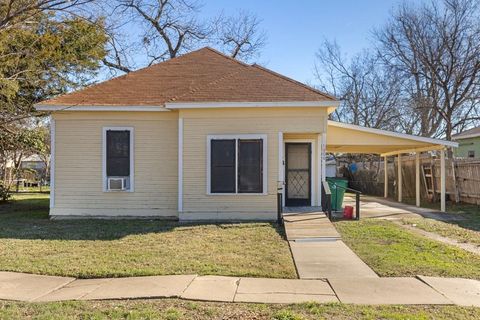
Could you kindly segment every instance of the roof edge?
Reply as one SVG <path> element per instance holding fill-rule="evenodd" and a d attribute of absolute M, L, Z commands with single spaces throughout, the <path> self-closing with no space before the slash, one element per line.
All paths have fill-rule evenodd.
<path fill-rule="evenodd" d="M 431 138 L 417 136 L 403 133 L 399 133 L 380 129 L 363 127 L 358 125 L 349 124 L 335 121 L 329 120 L 327 125 L 331 125 L 337 127 L 356 130 L 369 133 L 380 134 L 392 137 L 407 139 L 414 140 L 420 142 L 428 143 L 436 145 L 441 145 L 451 147 L 458 147 L 458 143 L 456 142 L 446 140 Z"/>
<path fill-rule="evenodd" d="M 165 103 L 165 108 L 175 110 L 178 109 L 200 109 L 223 108 L 256 108 L 265 107 L 269 108 L 276 107 L 324 107 L 331 108 L 335 109 L 340 103 L 340 101 L 334 100 L 330 101 L 324 100 L 317 101 L 282 101 L 276 102 L 272 101 L 270 102 L 266 101 L 258 102 L 217 102 L 219 101 L 211 102 L 169 102 Z"/>
<path fill-rule="evenodd" d="M 463 134 L 465 135 L 460 134 L 452 136 L 452 140 L 460 140 L 472 138 L 480 137 L 480 131 L 479 133 Z"/>
<path fill-rule="evenodd" d="M 33 105 L 37 111 L 45 111 L 49 112 L 60 111 L 119 111 L 133 111 L 156 112 L 160 112 L 171 111 L 164 106 L 150 106 L 146 105 L 142 106 L 116 105 L 61 105 L 39 104 Z"/>

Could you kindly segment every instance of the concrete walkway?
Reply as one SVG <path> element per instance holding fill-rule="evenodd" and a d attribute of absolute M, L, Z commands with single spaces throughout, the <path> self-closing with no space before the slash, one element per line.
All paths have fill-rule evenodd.
<path fill-rule="evenodd" d="M 366 196 L 362 196 L 361 205 L 361 219 L 382 219 L 389 220 L 404 228 L 428 238 L 457 247 L 475 254 L 480 254 L 480 246 L 470 243 L 465 243 L 452 238 L 442 236 L 436 233 L 426 231 L 401 222 L 402 218 L 425 218 L 447 222 L 464 220 L 464 218 L 457 214 L 445 213 L 440 211 L 427 208 L 423 208 L 405 204 L 378 197 Z M 344 201 L 345 205 L 350 205 L 355 206 L 355 198 L 347 194 Z"/>
<path fill-rule="evenodd" d="M 78 279 L 7 272 L 0 272 L 0 299 L 33 302 L 75 300 L 136 299 L 159 298 L 178 298 L 191 300 L 262 303 L 297 303 L 314 301 L 319 303 L 334 302 L 361 304 L 451 304 L 480 307 L 480 281 L 467 279 L 425 277 L 407 278 L 337 278 L 318 280 L 247 278 L 215 276 L 180 275 L 103 279 Z"/>
<path fill-rule="evenodd" d="M 339 234 L 333 225 L 323 212 L 311 212 L 305 213 L 301 212 L 295 213 L 290 208 L 290 213 L 284 215 L 284 221 L 287 238 L 289 243 L 296 268 L 300 279 L 348 278 L 356 277 L 367 278 L 378 278 L 375 272 L 371 269 L 347 246 L 342 241 Z"/>
<path fill-rule="evenodd" d="M 362 195 L 360 203 L 360 213 L 361 219 L 366 218 L 372 218 L 392 220 L 407 218 L 428 218 L 443 221 L 449 221 L 462 220 L 463 218 L 458 215 L 446 213 L 429 208 L 424 208 L 406 204 L 379 197 L 368 196 Z M 344 205 L 355 206 L 355 198 L 347 193 L 344 199 Z"/>

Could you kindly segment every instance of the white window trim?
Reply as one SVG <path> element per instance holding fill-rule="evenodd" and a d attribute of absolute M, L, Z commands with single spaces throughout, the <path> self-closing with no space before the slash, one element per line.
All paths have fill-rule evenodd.
<path fill-rule="evenodd" d="M 234 195 L 246 196 L 257 195 L 268 195 L 268 166 L 267 168 L 268 161 L 267 134 L 230 134 L 226 135 L 207 135 L 207 159 L 206 163 L 207 169 L 207 186 L 206 191 L 207 195 L 225 195 L 229 196 Z M 237 189 L 238 189 L 238 143 L 239 139 L 263 139 L 263 150 L 262 179 L 263 187 L 262 185 L 263 193 L 239 193 Z M 214 193 L 210 192 L 211 188 L 211 140 L 225 140 L 228 139 L 236 139 L 235 154 L 235 193 Z"/>
<path fill-rule="evenodd" d="M 135 173 L 134 166 L 134 127 L 103 127 L 102 140 L 102 184 L 103 192 L 134 192 L 134 171 Z M 106 156 L 106 135 L 108 130 L 119 131 L 130 131 L 130 177 L 129 175 L 130 188 L 127 190 L 109 190 L 107 184 L 108 182 L 106 172 L 107 161 Z"/>

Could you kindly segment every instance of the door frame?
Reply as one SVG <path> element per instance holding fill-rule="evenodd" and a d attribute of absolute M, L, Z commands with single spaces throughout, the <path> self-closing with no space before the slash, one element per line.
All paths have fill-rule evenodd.
<path fill-rule="evenodd" d="M 291 143 L 310 144 L 310 156 L 309 154 L 310 160 L 310 202 L 309 206 L 314 206 L 316 195 L 317 194 L 315 186 L 316 172 L 315 164 L 315 160 L 317 156 L 315 151 L 316 143 L 316 139 L 284 139 L 283 142 L 283 167 L 285 186 L 283 189 L 282 204 L 284 208 L 286 205 L 287 178 L 286 151 L 286 144 Z"/>

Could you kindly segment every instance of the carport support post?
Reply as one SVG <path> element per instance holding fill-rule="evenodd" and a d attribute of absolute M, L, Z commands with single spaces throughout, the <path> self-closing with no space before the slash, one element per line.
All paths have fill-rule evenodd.
<path fill-rule="evenodd" d="M 397 174 L 398 194 L 398 202 L 402 202 L 402 165 L 401 154 L 398 154 L 398 170 Z"/>
<path fill-rule="evenodd" d="M 441 210 L 442 212 L 446 212 L 446 178 L 445 157 L 445 150 L 441 148 L 440 153 L 440 162 L 441 170 L 440 168 L 441 174 L 440 188 L 441 194 Z"/>
<path fill-rule="evenodd" d="M 384 198 L 388 198 L 388 157 L 386 156 L 384 156 Z"/>
<path fill-rule="evenodd" d="M 420 153 L 418 152 L 416 152 L 415 165 L 415 174 L 416 200 L 416 206 L 419 207 L 420 207 Z"/>

